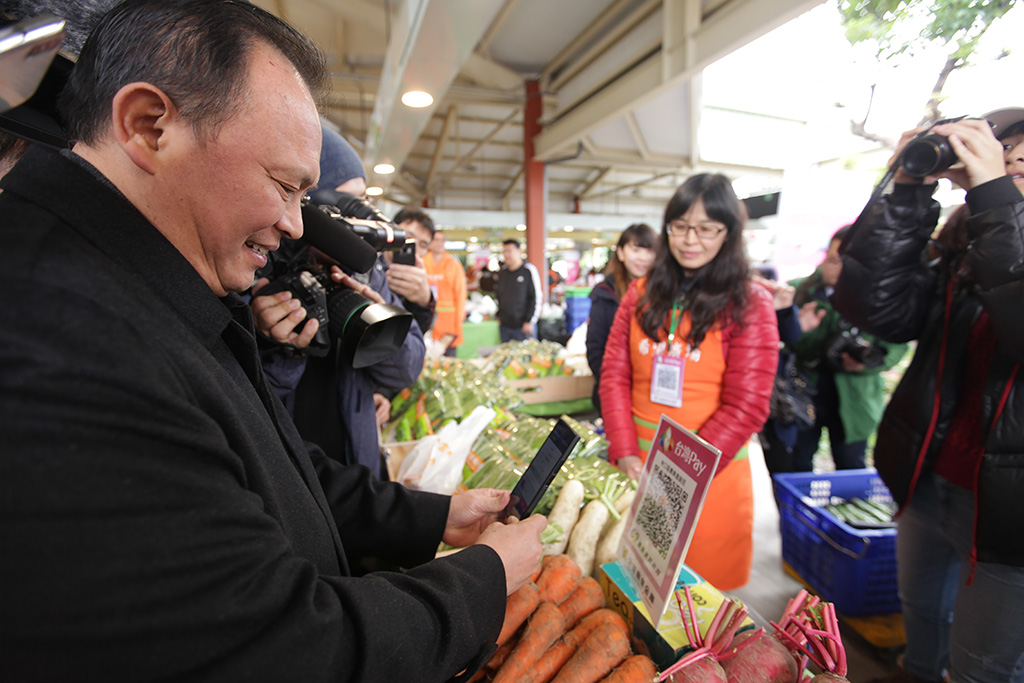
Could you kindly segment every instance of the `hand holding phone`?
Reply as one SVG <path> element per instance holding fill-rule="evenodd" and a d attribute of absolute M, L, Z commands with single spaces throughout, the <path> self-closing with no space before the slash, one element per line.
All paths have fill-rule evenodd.
<path fill-rule="evenodd" d="M 508 517 L 515 517 L 521 520 L 527 518 L 532 514 L 560 469 L 580 438 L 568 424 L 559 419 L 513 490 L 507 507 L 499 517 L 499 521 L 506 521 Z"/>
<path fill-rule="evenodd" d="M 415 266 L 416 250 L 416 246 L 415 242 L 410 240 L 405 242 L 399 251 L 395 252 L 393 256 L 393 263 L 412 266 Z"/>

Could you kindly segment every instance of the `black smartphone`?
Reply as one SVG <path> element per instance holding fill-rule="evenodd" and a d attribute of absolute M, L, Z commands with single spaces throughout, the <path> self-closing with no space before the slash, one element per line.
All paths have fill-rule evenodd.
<path fill-rule="evenodd" d="M 415 265 L 416 251 L 416 243 L 410 240 L 404 243 L 400 250 L 395 252 L 392 262 L 411 266 Z"/>
<path fill-rule="evenodd" d="M 580 439 L 574 430 L 563 420 L 559 419 L 530 464 L 512 491 L 509 503 L 498 519 L 504 522 L 510 515 L 522 520 L 531 515 L 563 464 Z"/>

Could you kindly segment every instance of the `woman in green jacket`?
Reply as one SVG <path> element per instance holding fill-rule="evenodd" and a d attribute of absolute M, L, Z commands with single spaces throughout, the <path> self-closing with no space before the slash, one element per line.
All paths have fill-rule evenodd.
<path fill-rule="evenodd" d="M 818 301 L 818 309 L 827 311 L 819 326 L 788 347 L 796 356 L 798 368 L 816 389 L 815 402 L 816 419 L 812 428 L 799 431 L 793 453 L 793 470 L 811 471 L 823 428 L 828 430 L 833 459 L 837 469 L 865 468 L 865 454 L 868 437 L 875 431 L 884 409 L 883 382 L 881 373 L 897 364 L 907 350 L 907 345 L 886 343 L 857 329 L 835 311 L 828 299 L 841 271 L 839 247 L 850 226 L 844 226 L 833 235 L 825 260 L 811 276 L 789 282 L 796 288 L 794 303 L 798 308 L 811 301 Z"/>

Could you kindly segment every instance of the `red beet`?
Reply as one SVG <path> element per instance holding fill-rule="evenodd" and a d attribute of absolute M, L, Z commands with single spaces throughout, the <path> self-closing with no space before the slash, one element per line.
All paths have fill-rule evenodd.
<path fill-rule="evenodd" d="M 668 680 L 669 683 L 729 683 L 725 672 L 718 662 L 710 657 L 705 657 L 671 674 Z"/>
<path fill-rule="evenodd" d="M 753 641 L 739 649 L 736 655 L 720 661 L 729 683 L 797 683 L 799 672 L 796 660 L 789 651 L 778 639 L 761 629 L 740 633 L 733 639 L 730 651 L 748 639 Z M 728 652 L 723 655 L 728 657 Z"/>

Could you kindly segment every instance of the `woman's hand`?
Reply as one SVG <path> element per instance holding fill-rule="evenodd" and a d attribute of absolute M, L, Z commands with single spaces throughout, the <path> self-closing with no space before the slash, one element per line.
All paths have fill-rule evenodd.
<path fill-rule="evenodd" d="M 964 189 L 970 189 L 1006 174 L 1002 144 L 996 139 L 988 122 L 980 119 L 963 119 L 953 122 L 929 127 L 920 127 L 903 133 L 889 162 L 890 166 L 898 160 L 907 144 L 922 132 L 928 131 L 948 138 L 951 147 L 959 159 L 959 163 L 950 168 L 936 174 L 927 176 L 922 179 L 911 177 L 900 168 L 895 176 L 895 183 L 935 183 L 940 178 L 945 177 Z"/>
<path fill-rule="evenodd" d="M 967 190 L 1007 174 L 1002 143 L 996 139 L 988 122 L 980 119 L 965 119 L 960 121 L 937 126 L 932 130 L 938 134 L 948 137 L 950 145 L 958 157 L 961 163 L 939 174 L 942 177 L 947 177 L 957 185 Z"/>
<path fill-rule="evenodd" d="M 624 456 L 617 461 L 616 466 L 633 480 L 638 480 L 643 470 L 644 464 L 640 457 L 636 456 Z"/>

